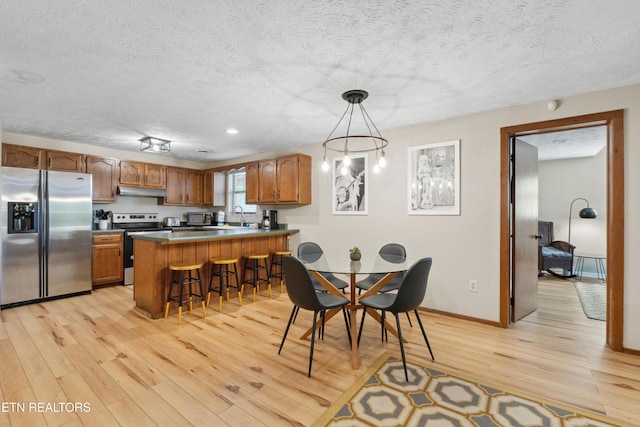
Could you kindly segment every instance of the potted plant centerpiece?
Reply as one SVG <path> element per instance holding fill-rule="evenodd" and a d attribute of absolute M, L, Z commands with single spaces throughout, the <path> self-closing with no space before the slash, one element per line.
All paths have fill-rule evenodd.
<path fill-rule="evenodd" d="M 350 255 L 350 259 L 353 261 L 359 261 L 361 258 L 361 253 L 358 247 L 356 246 L 352 247 L 354 248 L 349 249 Z"/>

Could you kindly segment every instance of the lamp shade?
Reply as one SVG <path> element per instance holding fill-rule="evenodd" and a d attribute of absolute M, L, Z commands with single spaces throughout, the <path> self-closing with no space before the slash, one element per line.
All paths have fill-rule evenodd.
<path fill-rule="evenodd" d="M 597 217 L 597 213 L 593 208 L 587 207 L 580 210 L 579 214 L 580 218 L 593 219 Z"/>

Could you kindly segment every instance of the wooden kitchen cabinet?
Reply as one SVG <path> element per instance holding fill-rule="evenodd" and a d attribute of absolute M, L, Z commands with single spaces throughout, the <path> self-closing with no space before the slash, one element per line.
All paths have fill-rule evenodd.
<path fill-rule="evenodd" d="M 153 188 L 166 188 L 166 167 L 163 165 L 123 160 L 120 163 L 119 183 L 122 185 L 126 185 Z"/>
<path fill-rule="evenodd" d="M 259 200 L 259 162 L 257 161 L 246 163 L 245 169 L 246 177 L 245 175 L 246 183 L 246 204 L 258 204 Z"/>
<path fill-rule="evenodd" d="M 96 156 L 86 156 L 86 172 L 92 174 L 93 195 L 91 200 L 95 203 L 116 203 L 117 174 L 117 159 L 113 158 L 100 157 Z"/>
<path fill-rule="evenodd" d="M 124 260 L 123 233 L 101 233 L 93 235 L 92 254 L 92 281 L 93 285 L 100 285 L 116 283 L 122 283 L 124 279 Z"/>
<path fill-rule="evenodd" d="M 167 167 L 167 173 L 166 186 L 167 194 L 162 204 L 167 205 L 178 205 L 201 206 L 203 203 L 203 175 L 201 170 L 188 169 L 177 167 Z"/>
<path fill-rule="evenodd" d="M 195 206 L 201 206 L 203 203 L 203 195 L 202 174 L 202 170 L 185 169 L 185 195 L 186 193 L 185 202 L 186 205 Z"/>
<path fill-rule="evenodd" d="M 210 169 L 202 171 L 202 188 L 203 200 L 202 202 L 203 206 L 225 206 L 226 194 L 226 172 L 222 171 L 217 171 L 213 169 Z"/>
<path fill-rule="evenodd" d="M 49 170 L 56 171 L 75 172 L 84 173 L 86 169 L 85 166 L 85 155 L 77 153 L 58 151 L 47 150 L 45 153 L 45 163 L 42 168 Z"/>
<path fill-rule="evenodd" d="M 2 144 L 2 165 L 5 166 L 25 168 L 36 169 L 40 169 L 41 167 L 42 150 L 38 148 L 8 144 Z"/>
<path fill-rule="evenodd" d="M 166 187 L 167 193 L 164 202 L 165 205 L 184 205 L 185 201 L 185 186 L 184 169 L 177 167 L 167 167 L 167 172 Z"/>
<path fill-rule="evenodd" d="M 5 166 L 56 171 L 75 172 L 85 173 L 85 165 L 85 154 L 53 150 L 46 150 L 38 148 L 8 144 L 3 144 L 2 151 L 2 165 Z"/>
<path fill-rule="evenodd" d="M 295 154 L 272 160 L 263 160 L 259 162 L 258 193 L 258 203 L 263 204 L 311 204 L 311 157 L 300 154 Z"/>

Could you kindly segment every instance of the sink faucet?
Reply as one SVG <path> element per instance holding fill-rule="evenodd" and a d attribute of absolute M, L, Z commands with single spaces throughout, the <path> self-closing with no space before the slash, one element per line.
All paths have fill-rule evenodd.
<path fill-rule="evenodd" d="M 244 215 L 243 206 L 241 205 L 236 205 L 233 210 L 234 210 L 234 214 L 236 213 L 238 208 L 240 208 L 241 218 L 241 226 L 244 226 L 246 221 Z"/>

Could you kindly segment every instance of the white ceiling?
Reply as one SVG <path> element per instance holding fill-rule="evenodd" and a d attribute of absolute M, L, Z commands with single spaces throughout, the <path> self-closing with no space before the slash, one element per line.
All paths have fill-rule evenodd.
<path fill-rule="evenodd" d="M 385 129 L 627 85 L 640 82 L 640 3 L 636 0 L 482 0 L 322 0 L 302 1 L 280 0 L 99 0 L 23 0 L 0 2 L 0 113 L 5 131 L 138 151 L 140 138 L 146 135 L 172 140 L 172 157 L 208 162 L 316 142 L 323 142 L 347 106 L 340 94 L 349 89 L 365 89 L 371 94 L 363 104 L 384 136 Z M 233 137 L 224 132 L 231 126 L 241 131 Z"/>
<path fill-rule="evenodd" d="M 538 161 L 559 160 L 586 157 L 592 157 L 596 155 L 606 146 L 607 140 L 607 126 L 597 126 L 572 130 L 559 131 L 521 136 L 517 138 L 538 148 Z"/>

